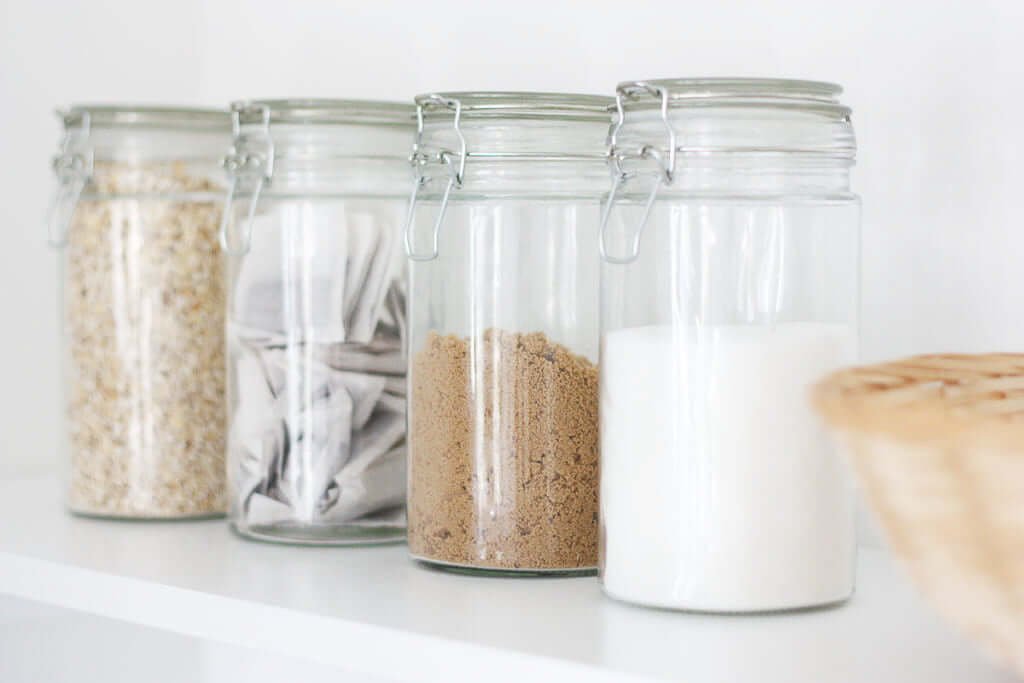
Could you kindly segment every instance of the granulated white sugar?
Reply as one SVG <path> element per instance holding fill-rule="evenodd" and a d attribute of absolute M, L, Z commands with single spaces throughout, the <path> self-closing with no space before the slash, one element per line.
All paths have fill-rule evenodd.
<path fill-rule="evenodd" d="M 852 592 L 855 546 L 852 496 L 844 468 L 807 403 L 809 385 L 852 359 L 854 336 L 845 326 L 792 322 L 773 326 L 719 326 L 687 331 L 668 326 L 629 328 L 606 334 L 601 359 L 601 439 L 602 579 L 606 592 L 617 598 L 648 605 L 707 611 L 754 611 L 783 609 L 837 602 Z"/>

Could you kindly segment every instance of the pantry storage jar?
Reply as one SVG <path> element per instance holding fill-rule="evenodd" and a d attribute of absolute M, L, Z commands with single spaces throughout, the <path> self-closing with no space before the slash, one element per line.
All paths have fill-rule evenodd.
<path fill-rule="evenodd" d="M 405 536 L 405 258 L 400 244 L 408 200 L 408 148 L 415 128 L 412 105 L 350 100 L 277 100 L 233 104 L 234 145 L 225 162 L 230 182 L 221 242 L 228 255 L 227 308 L 230 520 L 235 530 L 250 538 L 294 543 L 347 545 L 401 541 Z"/>
<path fill-rule="evenodd" d="M 410 259 L 409 547 L 413 558 L 438 566 L 497 572 L 538 573 L 593 573 L 597 563 L 597 418 L 598 286 L 597 227 L 608 175 L 604 163 L 604 140 L 610 120 L 610 98 L 583 95 L 491 92 L 430 95 L 417 97 L 419 129 L 412 157 L 416 176 L 405 245 Z"/>
<path fill-rule="evenodd" d="M 607 595 L 634 603 L 687 610 L 738 612 L 790 609 L 842 602 L 853 593 L 855 556 L 854 504 L 846 471 L 807 403 L 809 387 L 823 375 L 854 360 L 858 341 L 859 199 L 850 190 L 849 174 L 856 153 L 849 109 L 838 102 L 840 87 L 824 83 L 772 80 L 700 79 L 624 83 L 617 88 L 617 117 L 608 140 L 612 187 L 602 218 L 601 480 L 602 584 Z"/>
<path fill-rule="evenodd" d="M 59 186 L 50 221 L 51 242 L 60 249 L 62 268 L 63 369 L 69 461 L 66 500 L 72 512 L 93 516 L 160 519 L 220 515 L 225 511 L 224 304 L 222 261 L 217 244 L 223 194 L 219 161 L 231 137 L 227 111 L 126 106 L 77 106 L 62 114 L 65 140 L 54 164 Z"/>

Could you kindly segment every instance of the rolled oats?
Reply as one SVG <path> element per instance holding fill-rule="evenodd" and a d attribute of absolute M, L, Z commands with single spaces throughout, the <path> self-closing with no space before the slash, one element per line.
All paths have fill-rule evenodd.
<path fill-rule="evenodd" d="M 67 235 L 64 303 L 70 459 L 69 506 L 76 512 L 106 516 L 158 518 L 215 515 L 225 510 L 224 289 L 218 234 L 221 205 L 217 184 L 189 174 L 183 164 L 130 166 L 97 164 L 94 186 L 80 202 Z"/>

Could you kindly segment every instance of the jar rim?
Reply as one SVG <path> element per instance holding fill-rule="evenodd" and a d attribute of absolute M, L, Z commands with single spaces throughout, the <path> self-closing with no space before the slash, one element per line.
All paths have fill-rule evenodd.
<path fill-rule="evenodd" d="M 460 91 L 422 94 L 415 97 L 417 107 L 426 108 L 432 103 L 447 101 L 457 102 L 460 106 L 462 116 L 468 118 L 535 119 L 550 119 L 584 121 L 608 121 L 615 102 L 614 98 L 600 95 L 572 93 L 524 91 Z"/>
<path fill-rule="evenodd" d="M 227 130 L 231 124 L 228 112 L 222 109 L 167 105 L 146 105 L 111 103 L 104 104 L 77 104 L 56 112 L 66 129 L 83 126 L 106 128 L 203 130 Z"/>
<path fill-rule="evenodd" d="M 698 107 L 734 106 L 773 107 L 823 112 L 841 117 L 850 115 L 850 109 L 838 101 L 843 90 L 841 86 L 832 82 L 794 79 L 721 77 L 717 78 L 678 78 L 626 81 L 618 84 L 617 93 L 624 106 L 629 108 L 644 109 L 659 108 L 661 101 L 658 91 L 664 92 L 670 109 Z"/>
<path fill-rule="evenodd" d="M 415 126 L 415 107 L 411 104 L 392 101 L 353 99 L 303 98 L 271 98 L 267 99 L 251 99 L 236 101 L 231 104 L 231 111 L 242 118 L 244 123 L 255 116 L 262 117 L 265 113 L 270 124 L 373 125 L 385 125 L 411 127 Z"/>
<path fill-rule="evenodd" d="M 688 97 L 735 95 L 782 94 L 806 98 L 833 101 L 844 91 L 840 85 L 832 82 L 798 79 L 726 77 L 702 77 L 691 78 L 650 79 L 645 82 L 665 87 L 669 89 L 673 99 L 683 99 Z"/>

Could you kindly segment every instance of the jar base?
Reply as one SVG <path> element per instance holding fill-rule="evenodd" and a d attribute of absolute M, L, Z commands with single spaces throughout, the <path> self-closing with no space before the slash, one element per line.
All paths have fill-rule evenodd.
<path fill-rule="evenodd" d="M 66 509 L 72 516 L 89 519 L 118 522 L 139 522 L 148 523 L 155 522 L 159 523 L 164 522 L 189 522 L 222 519 L 226 516 L 226 512 L 203 512 L 175 515 L 163 515 L 139 513 L 121 513 L 85 510 L 67 506 Z"/>
<path fill-rule="evenodd" d="M 851 600 L 854 594 L 853 589 L 845 596 L 812 601 L 806 603 L 789 606 L 773 606 L 749 608 L 740 608 L 736 607 L 720 608 L 704 605 L 699 606 L 631 598 L 619 595 L 608 589 L 602 582 L 602 591 L 604 595 L 615 601 L 635 606 L 666 611 L 705 615 L 742 616 L 773 615 L 804 612 L 823 611 L 839 608 Z"/>
<path fill-rule="evenodd" d="M 559 577 L 565 578 L 597 576 L 597 567 L 569 568 L 523 568 L 485 567 L 453 563 L 417 555 L 410 553 L 410 557 L 418 564 L 426 568 L 456 574 L 489 577 L 520 578 Z"/>
<path fill-rule="evenodd" d="M 255 540 L 263 542 L 291 545 L 318 546 L 363 546 L 396 544 L 405 543 L 406 531 L 404 527 L 398 528 L 362 527 L 350 524 L 344 525 L 318 525 L 314 526 L 297 524 L 255 525 L 244 526 L 232 521 L 229 526 L 237 535 L 247 540 Z"/>

